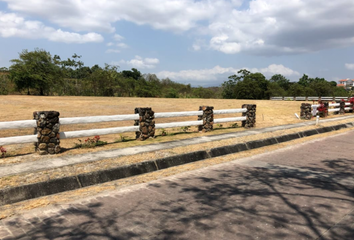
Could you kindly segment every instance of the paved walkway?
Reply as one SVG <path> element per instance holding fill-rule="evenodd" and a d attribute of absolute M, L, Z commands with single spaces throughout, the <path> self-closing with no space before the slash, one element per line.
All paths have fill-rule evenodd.
<path fill-rule="evenodd" d="M 17 164 L 11 164 L 3 166 L 0 166 L 0 178 L 2 177 L 19 174 L 56 168 L 80 163 L 91 162 L 111 158 L 116 158 L 124 156 L 173 148 L 192 145 L 221 140 L 265 133 L 307 126 L 314 125 L 316 121 L 305 121 L 300 123 L 258 129 L 254 129 L 240 132 L 217 135 L 212 135 L 182 140 L 161 143 L 157 143 L 148 145 L 132 147 L 120 149 L 108 150 L 97 152 L 75 155 L 69 155 L 58 157 L 50 157 L 42 159 L 42 160 L 26 162 Z M 330 119 L 321 119 L 320 121 L 324 123 L 327 122 L 338 121 L 347 119 L 352 121 L 354 117 L 352 114 L 347 116 L 343 116 Z"/>
<path fill-rule="evenodd" d="M 38 209 L 0 221 L 0 239 L 210 239 L 235 239 L 239 240 L 254 239 L 310 239 L 351 240 L 354 235 L 354 130 L 324 139 L 298 145 L 272 152 L 180 174 L 148 183 L 132 186 L 119 190 L 108 192 L 66 204 Z"/>

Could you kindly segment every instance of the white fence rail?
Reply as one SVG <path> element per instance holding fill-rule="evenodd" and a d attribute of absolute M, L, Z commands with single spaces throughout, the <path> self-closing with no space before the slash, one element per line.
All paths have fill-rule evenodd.
<path fill-rule="evenodd" d="M 98 116 L 64 118 L 59 118 L 60 125 L 79 124 L 88 123 L 111 122 L 115 121 L 138 120 L 139 118 L 139 114 L 130 114 L 126 115 Z M 139 126 L 129 126 L 125 127 L 121 127 L 98 129 L 83 130 L 77 131 L 60 132 L 60 139 L 76 138 L 93 136 L 98 135 L 116 134 L 119 133 L 139 131 Z M 37 135 L 27 135 L 25 136 L 20 136 L 0 138 L 0 146 L 7 145 L 38 142 Z M 0 122 L 0 130 L 22 128 L 36 128 L 36 120 L 24 120 L 22 121 Z M 174 112 L 156 113 L 154 114 L 155 118 L 160 118 L 181 117 L 202 115 L 204 111 L 187 111 L 185 112 Z M 200 120 L 198 121 L 190 121 L 166 123 L 155 124 L 155 129 L 202 125 L 204 121 Z M 240 109 L 234 109 L 214 110 L 213 115 L 222 114 L 243 113 L 248 111 L 245 107 Z M 246 117 L 234 117 L 230 118 L 226 118 L 214 119 L 214 123 L 218 123 L 240 121 L 246 120 Z"/>
<path fill-rule="evenodd" d="M 316 110 L 316 114 L 314 111 L 314 108 L 316 108 L 320 106 L 319 104 L 313 104 L 315 105 L 311 105 L 312 110 L 313 114 L 314 117 L 318 112 L 318 110 Z M 329 108 L 328 111 L 329 112 L 339 112 L 340 110 L 340 108 Z M 327 105 L 329 106 L 328 107 L 339 107 L 340 105 L 340 103 L 331 103 Z M 345 107 L 344 110 L 347 111 L 353 110 L 353 107 Z M 345 106 L 351 106 L 351 103 L 347 102 L 346 101 Z"/>
<path fill-rule="evenodd" d="M 278 101 L 279 100 L 287 100 L 304 101 L 318 101 L 320 98 L 318 97 L 313 96 L 305 97 L 300 97 L 298 96 L 294 98 L 295 97 L 288 97 L 284 96 L 286 97 L 271 97 L 270 100 Z M 327 101 L 339 101 L 343 99 L 346 100 L 348 100 L 349 97 L 321 97 L 321 101 L 322 100 Z"/>

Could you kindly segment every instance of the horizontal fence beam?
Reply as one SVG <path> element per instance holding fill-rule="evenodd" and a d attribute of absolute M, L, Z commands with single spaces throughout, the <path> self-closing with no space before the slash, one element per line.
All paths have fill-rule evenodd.
<path fill-rule="evenodd" d="M 309 96 L 309 97 L 277 97 L 271 97 L 270 100 L 290 100 L 305 101 L 307 98 L 307 101 L 311 101 L 316 100 L 316 101 L 320 99 L 320 97 L 313 97 Z M 338 100 L 336 101 L 340 100 L 345 99 L 343 100 L 347 100 L 351 97 L 321 97 L 321 100 L 327 101 Z"/>
<path fill-rule="evenodd" d="M 203 111 L 187 111 L 183 112 L 170 112 L 156 113 L 154 114 L 155 118 L 165 118 L 176 117 L 180 117 L 193 116 L 202 115 L 203 113 Z"/>
<path fill-rule="evenodd" d="M 120 115 L 102 116 L 98 116 L 80 117 L 64 118 L 60 118 L 60 125 L 79 124 L 91 123 L 106 122 L 119 121 L 134 120 L 138 120 L 139 118 L 139 114 L 129 114 L 125 115 Z"/>
<path fill-rule="evenodd" d="M 18 136 L 12 137 L 0 138 L 0 146 L 15 144 L 20 144 L 38 142 L 37 135 L 26 135 L 24 136 Z"/>
<path fill-rule="evenodd" d="M 238 109 L 228 109 L 218 110 L 214 110 L 213 112 L 214 116 L 216 114 L 225 114 L 238 113 L 242 113 L 247 112 L 247 108 L 242 108 Z"/>
<path fill-rule="evenodd" d="M 197 121 L 187 121 L 181 122 L 165 123 L 155 124 L 155 129 L 172 128 L 177 127 L 194 126 L 198 126 L 203 124 L 203 121 L 201 120 Z"/>
<path fill-rule="evenodd" d="M 60 132 L 60 139 L 77 138 L 82 137 L 86 137 L 98 135 L 104 135 L 120 133 L 129 132 L 139 131 L 139 126 L 131 126 L 127 127 L 120 127 L 112 128 L 96 129 L 86 130 L 74 131 L 64 132 Z"/>
<path fill-rule="evenodd" d="M 340 103 L 331 103 L 333 104 L 328 104 L 329 108 L 330 107 L 340 106 Z M 313 108 L 314 107 L 318 107 L 321 105 L 319 104 L 315 104 L 310 106 Z M 348 102 L 345 103 L 346 106 L 350 106 L 352 104 Z"/>
<path fill-rule="evenodd" d="M 335 108 L 331 109 L 328 109 L 328 112 L 333 112 L 340 111 L 340 108 Z"/>
<path fill-rule="evenodd" d="M 139 114 L 128 114 L 124 115 L 120 115 L 100 116 L 78 117 L 66 118 L 60 118 L 60 125 L 81 124 L 93 123 L 106 122 L 120 121 L 135 120 L 139 120 Z M 36 120 L 20 120 L 22 121 L 0 122 L 0 130 L 6 129 L 27 128 L 37 127 Z M 195 116 L 202 115 L 204 111 L 186 111 L 184 112 L 173 112 L 155 113 L 155 118 L 161 118 L 180 117 Z M 242 113 L 247 111 L 246 107 L 240 109 L 234 109 L 214 110 L 214 114 L 221 114 Z"/>
<path fill-rule="evenodd" d="M 104 135 L 139 131 L 139 126 L 129 126 L 127 127 L 121 127 L 98 129 L 83 130 L 77 131 L 60 132 L 60 139 L 64 139 L 86 137 L 98 135 Z M 59 120 L 61 125 L 107 122 L 115 121 L 138 120 L 139 118 L 139 114 L 127 114 L 125 115 L 97 116 L 82 117 L 62 118 Z M 0 146 L 6 145 L 38 142 L 37 135 L 27 135 L 25 136 L 20 136 L 0 138 Z M 21 120 L 23 121 L 0 122 L 0 130 L 4 129 L 27 128 L 33 128 L 37 127 L 36 120 Z M 190 121 L 166 123 L 155 124 L 155 129 L 169 128 L 191 126 L 196 126 L 203 125 L 203 120 L 196 121 Z M 175 112 L 155 113 L 155 118 L 183 117 L 203 115 L 203 111 L 186 111 L 184 112 Z M 242 113 L 247 112 L 247 108 L 242 108 L 238 109 L 232 109 L 214 110 L 213 114 L 221 114 Z M 218 123 L 238 121 L 242 121 L 246 120 L 246 117 L 234 117 L 228 118 L 214 119 L 214 123 Z"/>
<path fill-rule="evenodd" d="M 214 123 L 220 123 L 229 122 L 240 121 L 244 121 L 248 118 L 246 117 L 236 117 L 232 118 L 226 118 L 214 119 Z"/>
<path fill-rule="evenodd" d="M 37 127 L 36 122 L 36 120 L 22 120 L 20 121 L 14 121 L 4 122 L 0 122 L 0 130 L 9 129 L 26 128 L 32 128 Z"/>

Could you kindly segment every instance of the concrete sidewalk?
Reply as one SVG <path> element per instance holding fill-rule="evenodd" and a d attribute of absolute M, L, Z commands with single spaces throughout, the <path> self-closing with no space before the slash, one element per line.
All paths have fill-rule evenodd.
<path fill-rule="evenodd" d="M 21 163 L 17 164 L 11 164 L 3 166 L 0 166 L 0 178 L 2 177 L 25 173 L 62 167 L 75 164 L 89 162 L 97 161 L 110 158 L 116 158 L 124 156 L 173 148 L 192 145 L 221 140 L 265 133 L 277 131 L 314 125 L 316 121 L 306 121 L 301 123 L 277 126 L 259 129 L 252 129 L 240 132 L 217 135 L 212 135 L 182 140 L 161 143 L 157 143 L 148 145 L 132 147 L 121 149 L 108 150 L 77 155 L 69 155 L 58 157 L 45 158 L 41 160 Z M 354 119 L 354 115 L 350 115 L 328 119 L 320 119 L 324 123 L 328 122 L 346 120 L 346 119 L 350 120 Z"/>
<path fill-rule="evenodd" d="M 184 173 L 155 181 L 101 194 L 70 203 L 38 209 L 0 221 L 0 239 L 226 239 L 237 239 L 241 240 L 252 239 L 313 239 L 346 240 L 354 239 L 354 157 L 353 152 L 354 130 L 317 141 L 306 143 L 256 156 Z"/>

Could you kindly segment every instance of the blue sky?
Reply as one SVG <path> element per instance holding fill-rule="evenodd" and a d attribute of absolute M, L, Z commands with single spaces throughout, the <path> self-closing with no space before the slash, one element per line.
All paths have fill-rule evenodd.
<path fill-rule="evenodd" d="M 86 66 L 110 64 L 119 66 L 120 70 L 136 68 L 143 73 L 154 73 L 160 78 L 169 78 L 180 83 L 190 83 L 194 86 L 218 86 L 230 76 L 244 67 L 253 72 L 261 72 L 268 78 L 275 74 L 281 74 L 296 82 L 304 73 L 312 77 L 323 77 L 330 81 L 337 81 L 344 78 L 354 78 L 354 2 L 350 0 L 325 1 L 321 0 L 181 0 L 60 0 L 0 0 L 0 67 L 10 67 L 10 60 L 18 57 L 18 53 L 25 49 L 31 50 L 39 48 L 49 51 L 52 55 L 57 54 L 63 59 L 70 57 L 75 53 L 82 56 L 82 60 Z"/>

